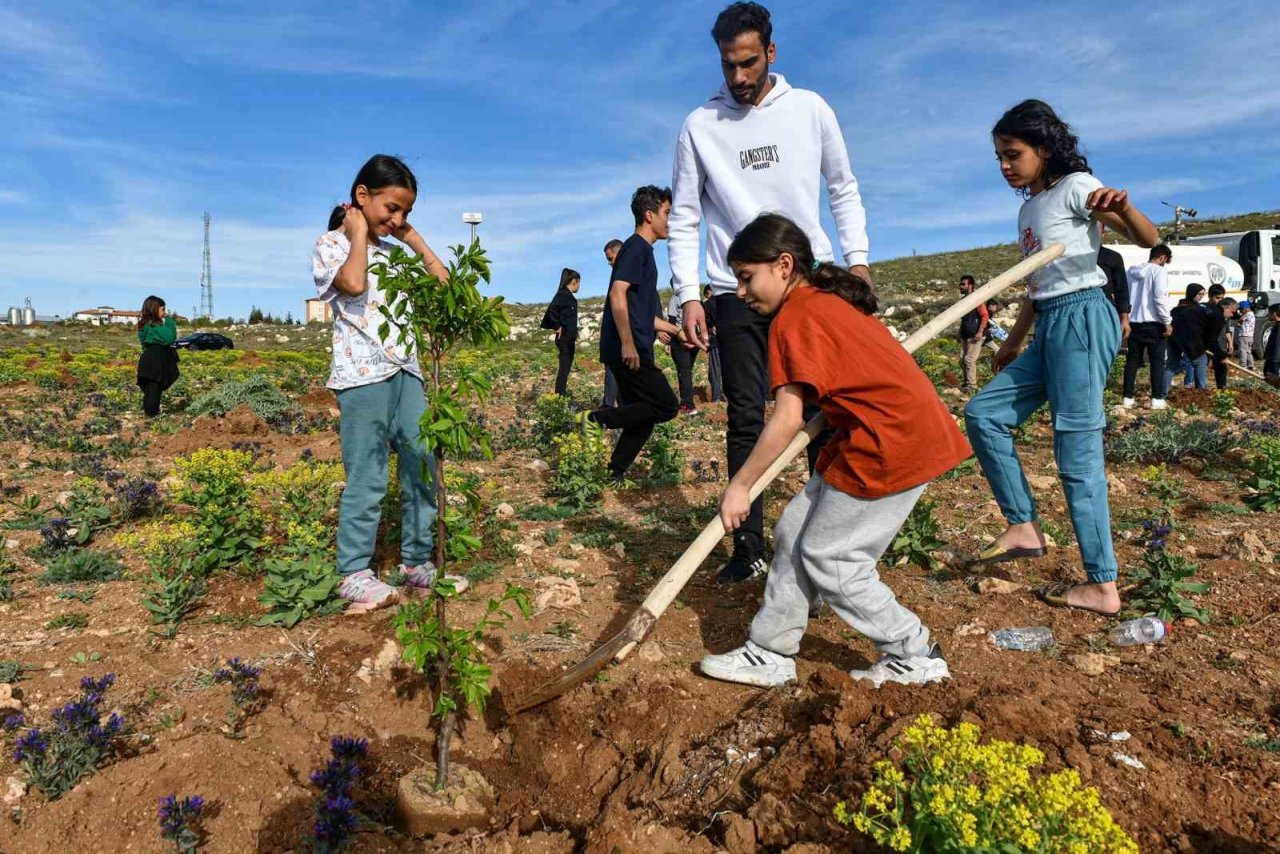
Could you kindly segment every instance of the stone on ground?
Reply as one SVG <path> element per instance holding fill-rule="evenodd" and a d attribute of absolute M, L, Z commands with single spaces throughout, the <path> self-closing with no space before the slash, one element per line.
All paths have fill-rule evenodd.
<path fill-rule="evenodd" d="M 416 836 L 456 832 L 487 827 L 489 814 L 496 801 L 495 790 L 483 776 L 460 763 L 452 762 L 450 766 L 450 779 L 447 786 L 440 790 L 435 790 L 436 765 L 431 763 L 421 766 L 400 779 L 397 795 L 397 810 L 401 825 L 406 832 Z"/>

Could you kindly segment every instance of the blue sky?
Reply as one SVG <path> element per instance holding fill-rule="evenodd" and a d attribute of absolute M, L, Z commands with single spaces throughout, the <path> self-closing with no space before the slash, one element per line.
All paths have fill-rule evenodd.
<path fill-rule="evenodd" d="M 603 292 L 608 273 L 599 250 L 608 238 L 630 233 L 629 194 L 639 183 L 669 183 L 674 140 L 684 116 L 719 87 L 718 59 L 708 31 L 723 2 L 625 2 L 341 3 L 322 11 L 313 3 L 0 2 L 0 309 L 29 295 L 42 315 L 100 304 L 134 308 L 152 291 L 186 314 L 198 301 L 202 211 L 211 211 L 216 313 L 245 315 L 251 304 L 297 315 L 308 294 L 310 248 L 362 162 L 375 151 L 400 154 L 416 170 L 422 189 L 412 219 L 438 252 L 467 238 L 460 212 L 482 210 L 481 235 L 494 263 L 494 290 L 514 301 L 544 301 L 553 293 L 562 265 L 582 271 L 584 296 Z M 868 211 L 872 260 L 1011 240 L 1018 201 L 1000 180 L 990 151 L 989 128 L 1004 109 L 1025 97 L 1044 97 L 1076 126 L 1103 183 L 1129 188 L 1146 212 L 1165 219 L 1164 198 L 1195 207 L 1205 214 L 1280 208 L 1280 18 L 1268 2 L 935 3 L 788 2 L 772 2 L 779 71 L 794 85 L 819 91 L 838 112 Z"/>

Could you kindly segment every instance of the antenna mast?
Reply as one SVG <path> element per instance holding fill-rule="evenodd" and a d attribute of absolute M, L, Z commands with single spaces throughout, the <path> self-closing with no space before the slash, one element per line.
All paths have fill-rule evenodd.
<path fill-rule="evenodd" d="M 200 303 L 199 314 L 211 321 L 214 317 L 212 272 L 211 267 L 210 234 L 211 217 L 207 211 L 203 215 L 204 230 L 202 267 L 200 282 Z"/>

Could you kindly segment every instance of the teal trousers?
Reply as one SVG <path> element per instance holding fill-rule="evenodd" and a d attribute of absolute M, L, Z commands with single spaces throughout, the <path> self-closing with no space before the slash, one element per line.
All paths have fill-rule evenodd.
<path fill-rule="evenodd" d="M 1117 563 L 1112 543 L 1103 448 L 1104 411 L 1103 391 L 1122 336 L 1115 310 L 1100 289 L 1090 289 L 1036 302 L 1035 338 L 1022 354 L 969 402 L 964 413 L 969 441 L 1007 521 L 1012 525 L 1037 519 L 1034 501 L 1013 442 L 1012 432 L 1046 402 L 1050 404 L 1053 421 L 1055 458 L 1086 572 L 1091 583 L 1114 581 L 1117 576 Z"/>
<path fill-rule="evenodd" d="M 336 392 L 340 413 L 340 442 L 347 485 L 341 497 L 337 538 L 337 563 L 339 572 L 344 575 L 370 568 L 381 514 L 381 503 L 387 491 L 389 450 L 393 446 L 397 452 L 402 511 L 401 562 L 407 565 L 419 565 L 431 559 L 437 510 L 433 484 L 435 460 L 419 443 L 419 421 L 425 409 L 423 380 L 401 370 L 387 380 Z"/>

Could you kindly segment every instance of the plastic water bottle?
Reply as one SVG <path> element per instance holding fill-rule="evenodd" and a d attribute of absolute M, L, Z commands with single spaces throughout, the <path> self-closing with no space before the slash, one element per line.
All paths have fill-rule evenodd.
<path fill-rule="evenodd" d="M 987 638 L 995 645 L 1003 649 L 1022 651 L 1036 651 L 1048 648 L 1054 645 L 1055 641 L 1052 630 L 1048 627 L 1020 627 L 1000 629 L 989 633 Z"/>
<path fill-rule="evenodd" d="M 1156 643 L 1164 639 L 1168 633 L 1167 625 L 1161 620 L 1155 617 L 1148 616 L 1137 619 L 1128 620 L 1114 627 L 1109 633 L 1110 642 L 1116 646 L 1127 646 Z"/>

